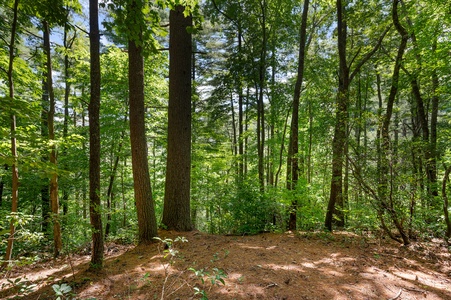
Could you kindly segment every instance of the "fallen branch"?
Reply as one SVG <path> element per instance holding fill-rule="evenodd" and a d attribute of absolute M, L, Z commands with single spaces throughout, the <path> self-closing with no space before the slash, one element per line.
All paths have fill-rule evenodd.
<path fill-rule="evenodd" d="M 402 293 L 402 289 L 400 289 L 398 293 L 395 297 L 387 299 L 390 300 L 395 300 L 399 298 Z"/>

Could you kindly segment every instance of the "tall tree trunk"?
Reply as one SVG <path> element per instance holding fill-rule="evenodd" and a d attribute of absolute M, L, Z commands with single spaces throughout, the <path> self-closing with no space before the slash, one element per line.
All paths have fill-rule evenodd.
<path fill-rule="evenodd" d="M 11 210 L 11 214 L 16 214 L 18 211 L 18 190 L 19 184 L 18 161 L 17 163 L 18 158 L 16 138 L 16 117 L 13 113 L 10 115 L 11 147 L 11 153 L 13 160 L 11 168 L 12 172 L 12 176 L 11 203 L 12 203 Z M 17 26 L 19 0 L 15 0 L 13 8 L 13 19 L 11 25 L 11 36 L 9 46 L 9 60 L 7 73 L 8 85 L 8 89 L 10 101 L 14 101 L 14 83 L 13 76 L 14 68 L 15 46 Z M 3 269 L 11 262 L 15 230 L 15 221 L 13 217 L 10 222 L 10 232 L 8 237 L 4 260 L 1 269 Z"/>
<path fill-rule="evenodd" d="M 304 4 L 301 23 L 298 59 L 297 79 L 295 85 L 292 109 L 292 113 L 290 130 L 290 134 L 287 163 L 287 190 L 295 190 L 299 177 L 299 164 L 298 160 L 299 150 L 299 112 L 300 98 L 304 72 L 307 34 L 307 24 L 309 4 L 309 0 L 304 0 Z M 293 199 L 291 203 L 288 227 L 289 230 L 296 230 L 297 217 L 298 199 Z"/>
<path fill-rule="evenodd" d="M 238 154 L 237 132 L 236 127 L 237 129 L 236 123 L 235 110 L 233 100 L 233 95 L 231 92 L 230 99 L 230 108 L 232 120 L 232 135 L 233 135 L 231 140 L 232 146 L 232 155 L 236 158 Z M 236 167 L 235 164 L 236 159 L 234 159 L 234 167 Z"/>
<path fill-rule="evenodd" d="M 42 179 L 41 194 L 41 207 L 42 225 L 41 229 L 44 235 L 44 236 L 48 237 L 50 233 L 51 216 L 50 199 L 50 195 L 49 191 L 50 183 L 49 178 L 45 177 Z M 46 67 L 44 65 L 44 72 L 42 80 L 42 90 L 41 113 L 41 137 L 44 141 L 48 141 L 49 137 L 48 117 L 49 109 L 49 95 L 47 79 L 48 78 L 47 73 Z M 42 162 L 47 163 L 49 159 L 49 157 L 47 149 L 44 149 L 41 159 Z"/>
<path fill-rule="evenodd" d="M 429 167 L 430 181 L 432 192 L 432 196 L 435 197 L 435 193 L 437 190 L 437 141 L 437 126 L 438 122 L 439 100 L 439 96 L 438 91 L 439 85 L 439 81 L 436 69 L 432 70 L 432 96 L 431 101 L 432 107 L 430 125 L 430 154 Z M 436 54 L 437 42 L 437 37 L 432 44 L 432 51 L 434 55 Z"/>
<path fill-rule="evenodd" d="M 112 218 L 111 213 L 112 205 L 114 197 L 113 189 L 120 158 L 120 154 L 117 154 L 114 160 L 114 162 L 111 170 L 107 192 L 107 219 L 105 229 L 105 240 L 109 236 L 110 232 Z M 125 135 L 125 131 L 122 131 L 118 146 L 117 153 L 121 153 L 122 149 L 123 141 Z M 128 122 L 127 118 L 125 118 L 125 122 Z"/>
<path fill-rule="evenodd" d="M 4 184 L 4 180 L 3 176 L 1 177 L 0 178 L 0 208 L 2 207 L 3 203 L 3 198 Z M 4 166 L 5 170 L 5 172 L 8 168 L 9 167 L 5 164 Z"/>
<path fill-rule="evenodd" d="M 144 90 L 144 65 L 143 50 L 141 46 L 143 42 L 142 28 L 137 28 L 133 34 L 136 38 L 129 39 L 128 43 L 129 65 L 129 92 L 130 114 L 130 137 L 132 152 L 132 167 L 134 183 L 134 189 L 137 212 L 138 224 L 138 239 L 140 244 L 145 244 L 152 243 L 157 235 L 157 225 L 155 213 L 155 206 L 151 188 L 149 168 L 147 142 L 146 140 Z M 132 1 L 128 9 L 128 15 L 134 15 L 141 14 L 141 7 L 138 1 Z M 188 76 L 192 76 L 189 72 Z"/>
<path fill-rule="evenodd" d="M 190 214 L 190 187 L 191 155 L 191 64 L 192 38 L 190 33 L 186 29 L 192 25 L 192 16 L 185 17 L 184 14 L 185 7 L 178 5 L 175 9 L 170 11 L 170 32 L 169 51 L 170 55 L 169 76 L 169 96 L 168 119 L 168 140 L 166 178 L 164 203 L 162 223 L 170 229 L 181 231 L 187 231 L 192 230 L 192 226 Z"/>
<path fill-rule="evenodd" d="M 398 16 L 398 0 L 393 0 L 393 7 L 392 14 L 393 22 L 397 30 L 401 37 L 401 41 L 399 46 L 392 77 L 392 82 L 389 96 L 387 102 L 386 113 L 383 119 L 381 127 L 382 149 L 379 185 L 379 196 L 381 211 L 386 211 L 391 218 L 391 220 L 401 235 L 404 244 L 407 245 L 410 243 L 408 236 L 403 228 L 402 223 L 400 220 L 393 203 L 393 197 L 392 192 L 393 186 L 388 176 L 392 176 L 390 166 L 391 149 L 390 144 L 389 128 L 394 104 L 398 90 L 399 79 L 399 75 L 402 63 L 402 59 L 407 45 L 408 37 L 408 33 L 400 23 Z M 381 222 L 384 224 L 382 213 L 380 214 Z"/>
<path fill-rule="evenodd" d="M 58 175 L 56 171 L 57 165 L 57 158 L 55 142 L 54 122 L 55 106 L 55 99 L 53 87 L 52 70 L 50 40 L 50 33 L 48 21 L 43 21 L 44 35 L 44 49 L 46 56 L 47 89 L 49 96 L 48 128 L 50 147 L 50 163 L 54 168 L 50 180 L 50 199 L 52 215 L 54 250 L 54 257 L 58 257 L 62 249 L 61 228 L 59 218 L 59 209 L 58 186 Z"/>
<path fill-rule="evenodd" d="M 256 91 L 258 91 L 257 100 L 257 131 L 258 165 L 258 174 L 260 187 L 260 191 L 263 192 L 265 187 L 264 172 L 264 159 L 265 137 L 265 125 L 264 102 L 264 93 L 266 77 L 266 55 L 267 51 L 266 12 L 266 0 L 260 1 L 261 17 L 260 23 L 262 30 L 262 43 L 260 51 L 259 71 L 259 75 L 258 84 Z"/>
<path fill-rule="evenodd" d="M 243 114 L 243 84 L 240 75 L 237 80 L 238 80 L 237 86 L 238 92 L 238 152 L 239 158 L 238 156 L 238 161 L 239 177 L 241 181 L 244 177 L 244 147 Z M 238 53 L 242 54 L 242 30 L 240 24 L 238 24 Z"/>
<path fill-rule="evenodd" d="M 92 240 L 91 269 L 99 269 L 103 268 L 104 246 L 101 209 L 100 192 L 100 124 L 100 102 L 101 98 L 100 87 L 101 74 L 100 69 L 100 37 L 98 19 L 98 0 L 89 0 L 90 22 L 90 53 L 91 61 L 90 65 L 91 91 L 91 96 L 89 106 L 90 157 L 89 162 L 90 167 L 89 174 L 90 183 L 89 194 L 90 204 L 89 206 L 92 235 Z"/>
<path fill-rule="evenodd" d="M 446 241 L 449 245 L 449 241 L 451 237 L 451 221 L 449 217 L 448 209 L 449 207 L 449 203 L 447 195 L 447 182 L 449 179 L 449 175 L 451 172 L 451 166 L 449 166 L 446 170 L 443 178 L 442 185 L 442 192 L 443 204 L 444 218 L 446 226 L 446 231 L 445 238 L 446 236 Z"/>
<path fill-rule="evenodd" d="M 66 140 L 68 136 L 68 130 L 70 117 L 69 112 L 69 100 L 71 87 L 70 78 L 70 64 L 68 52 L 72 45 L 75 39 L 76 35 L 71 38 L 68 37 L 69 29 L 69 25 L 66 21 L 64 28 L 64 34 L 63 41 L 65 49 L 64 62 L 64 80 L 65 84 L 64 93 L 64 109 L 63 132 L 63 139 Z M 63 214 L 66 215 L 68 211 L 68 206 L 69 192 L 68 187 L 63 185 L 62 190 L 62 199 L 61 204 L 63 208 Z M 67 148 L 65 145 L 62 151 L 63 156 L 67 156 Z M 64 164 L 62 169 L 67 170 L 68 166 Z"/>
<path fill-rule="evenodd" d="M 344 154 L 344 146 L 346 142 L 346 130 L 349 92 L 350 80 L 349 76 L 350 72 L 347 62 L 346 46 L 347 42 L 347 27 L 345 17 L 345 9 L 341 0 L 336 0 L 337 16 L 338 45 L 339 59 L 339 85 L 337 98 L 335 130 L 332 145 L 332 175 L 330 193 L 325 222 L 325 227 L 330 231 L 332 231 L 333 216 L 335 213 L 338 227 L 344 225 L 343 207 L 342 173 Z"/>
<path fill-rule="evenodd" d="M 362 57 L 360 61 L 356 63 L 352 73 L 347 61 L 347 38 L 346 9 L 342 0 L 336 0 L 337 18 L 337 25 L 339 64 L 339 82 L 337 98 L 335 127 L 334 132 L 334 137 L 332 143 L 332 173 L 330 194 L 325 221 L 325 226 L 327 230 L 332 231 L 332 224 L 335 218 L 337 226 L 344 226 L 343 197 L 343 165 L 345 153 L 345 147 L 347 140 L 348 106 L 349 98 L 349 88 L 352 81 L 359 72 L 362 67 L 373 55 L 379 48 L 385 36 L 389 30 L 390 26 L 385 29 L 372 49 Z"/>

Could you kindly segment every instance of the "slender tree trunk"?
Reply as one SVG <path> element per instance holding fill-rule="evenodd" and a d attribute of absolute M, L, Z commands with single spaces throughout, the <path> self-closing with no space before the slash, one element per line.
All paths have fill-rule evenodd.
<path fill-rule="evenodd" d="M 243 127 L 244 129 L 243 122 L 243 84 L 240 76 L 239 75 L 237 87 L 238 91 L 238 154 L 239 156 L 238 161 L 239 177 L 242 181 L 244 177 L 244 140 L 243 133 L 244 135 Z M 242 29 L 239 23 L 238 30 L 238 53 L 242 54 Z"/>
<path fill-rule="evenodd" d="M 237 157 L 238 153 L 237 133 L 236 127 L 237 129 L 236 123 L 235 110 L 233 100 L 233 94 L 231 94 L 230 97 L 230 107 L 232 119 L 232 134 L 233 134 L 231 142 L 232 142 L 232 153 L 235 158 Z M 235 168 L 235 163 L 234 166 Z"/>
<path fill-rule="evenodd" d="M 41 195 L 41 207 L 42 225 L 41 229 L 44 235 L 44 236 L 48 237 L 50 233 L 51 216 L 50 199 L 49 186 L 50 188 L 50 180 L 45 176 L 42 180 Z M 48 114 L 49 110 L 49 95 L 47 79 L 47 72 L 48 71 L 44 71 L 42 82 L 41 120 L 41 138 L 45 141 L 49 140 Z M 41 161 L 48 164 L 49 157 L 47 149 L 45 149 L 43 155 L 42 153 Z M 44 68 L 46 70 L 45 65 Z"/>
<path fill-rule="evenodd" d="M 49 134 L 50 150 L 50 163 L 57 169 L 57 158 L 55 142 L 54 120 L 55 108 L 55 98 L 53 88 L 52 70 L 50 42 L 50 32 L 48 22 L 44 20 L 43 24 L 44 32 L 44 49 L 46 54 L 47 84 L 47 89 L 49 96 L 48 130 Z M 58 186 L 58 175 L 56 171 L 53 171 L 50 180 L 50 199 L 52 215 L 54 248 L 54 257 L 58 257 L 62 249 L 62 245 L 61 228 L 59 218 L 59 209 Z"/>
<path fill-rule="evenodd" d="M 4 183 L 4 178 L 2 177 L 0 177 L 0 208 L 2 207 L 3 203 L 3 199 Z M 4 165 L 5 171 L 8 169 L 8 166 L 6 165 Z"/>
<path fill-rule="evenodd" d="M 100 126 L 100 102 L 101 98 L 100 85 L 101 74 L 100 69 L 100 39 L 98 13 L 98 0 L 90 0 L 89 4 L 90 16 L 90 47 L 91 67 L 90 71 L 91 85 L 91 97 L 89 105 L 90 158 L 89 162 L 90 168 L 89 172 L 90 186 L 89 192 L 90 204 L 89 206 L 92 235 L 92 240 L 91 269 L 103 269 L 104 245 L 100 193 Z"/>
<path fill-rule="evenodd" d="M 443 204 L 444 218 L 446 226 L 446 231 L 445 238 L 446 236 L 446 241 L 449 245 L 449 240 L 451 237 L 451 221 L 449 217 L 448 209 L 449 207 L 449 203 L 447 195 L 447 182 L 449 179 L 449 175 L 451 172 L 451 166 L 449 166 L 446 170 L 443 178 L 442 185 L 442 192 Z"/>
<path fill-rule="evenodd" d="M 438 188 L 437 187 L 437 126 L 438 122 L 439 100 L 439 93 L 438 95 L 439 81 L 436 69 L 432 70 L 432 96 L 431 100 L 432 108 L 430 124 L 430 154 L 429 167 L 430 181 L 432 192 L 432 196 L 435 197 L 435 194 Z M 437 46 L 437 39 L 434 39 L 432 46 L 432 51 L 435 55 Z"/>
<path fill-rule="evenodd" d="M 264 153 L 265 145 L 265 124 L 264 93 L 266 78 L 266 61 L 267 47 L 266 8 L 267 10 L 266 0 L 260 1 L 261 17 L 260 23 L 262 31 L 262 42 L 260 52 L 259 71 L 258 88 L 255 90 L 258 91 L 257 100 L 257 130 L 258 164 L 258 171 L 260 190 L 263 193 L 265 185 L 264 166 L 265 157 Z"/>
<path fill-rule="evenodd" d="M 13 160 L 11 168 L 12 172 L 12 176 L 11 203 L 12 203 L 11 210 L 12 215 L 18 213 L 18 190 L 19 184 L 18 161 L 17 163 L 18 158 L 16 138 L 16 116 L 12 113 L 10 116 L 11 142 L 11 153 Z M 15 0 L 13 8 L 13 18 L 11 26 L 11 37 L 9 45 L 9 60 L 7 74 L 8 82 L 8 86 L 10 101 L 14 101 L 14 82 L 13 78 L 14 66 L 13 64 L 15 55 L 15 46 L 17 26 L 19 0 Z M 13 216 L 10 222 L 10 232 L 8 237 L 4 260 L 1 269 L 3 269 L 11 262 L 15 230 L 15 221 Z"/>
<path fill-rule="evenodd" d="M 304 72 L 307 34 L 307 24 L 309 4 L 309 0 L 304 0 L 304 4 L 301 23 L 298 59 L 297 79 L 295 85 L 292 109 L 292 113 L 290 130 L 290 134 L 287 163 L 287 190 L 295 190 L 299 177 L 299 163 L 298 159 L 299 151 L 299 112 L 300 98 Z M 288 226 L 289 230 L 296 230 L 298 202 L 298 199 L 293 199 L 291 203 L 289 221 Z"/>
<path fill-rule="evenodd" d="M 68 137 L 68 130 L 70 117 L 69 114 L 69 100 L 71 87 L 70 78 L 70 63 L 68 53 L 69 49 L 71 48 L 76 36 L 75 34 L 71 39 L 68 38 L 69 26 L 66 21 L 64 28 L 64 36 L 63 41 L 65 49 L 64 62 L 64 79 L 65 83 L 64 96 L 64 110 L 63 133 L 63 138 L 65 141 Z M 69 193 L 68 187 L 63 185 L 62 192 L 62 199 L 61 204 L 63 208 L 63 215 L 66 215 L 68 211 L 68 207 Z M 67 155 L 67 148 L 65 145 L 62 151 L 64 157 Z M 62 169 L 67 170 L 68 166 L 64 164 Z"/>
<path fill-rule="evenodd" d="M 190 214 L 190 188 L 191 156 L 191 69 L 192 36 L 187 32 L 187 28 L 192 25 L 192 16 L 185 17 L 184 14 L 185 7 L 178 5 L 175 9 L 170 11 L 170 40 L 169 51 L 170 55 L 169 76 L 169 96 L 168 119 L 168 143 L 166 177 L 165 193 L 162 223 L 170 229 L 181 231 L 188 231 L 192 230 L 192 226 Z"/>
<path fill-rule="evenodd" d="M 110 232 L 112 218 L 111 213 L 112 205 L 114 196 L 113 189 L 117 171 L 120 159 L 120 154 L 117 154 L 114 160 L 113 166 L 111 170 L 107 192 L 107 220 L 105 228 L 105 240 L 109 236 Z M 122 149 L 123 141 L 125 135 L 125 131 L 122 131 L 118 146 L 117 153 L 121 153 Z M 125 122 L 128 122 L 127 118 L 125 118 Z"/>
<path fill-rule="evenodd" d="M 392 176 L 390 165 L 391 149 L 389 132 L 389 128 L 394 104 L 398 90 L 399 76 L 403 55 L 407 45 L 408 37 L 407 31 L 401 25 L 398 18 L 398 0 L 393 0 L 393 7 L 392 14 L 393 22 L 397 30 L 401 37 L 401 41 L 399 46 L 392 77 L 392 82 L 389 96 L 388 97 L 386 111 L 381 127 L 382 147 L 381 164 L 379 186 L 379 195 L 380 205 L 382 210 L 388 212 L 393 223 L 399 232 L 405 245 L 410 243 L 408 236 L 404 230 L 401 222 L 393 204 L 393 196 L 392 192 L 393 188 L 392 183 L 389 177 Z M 380 214 L 381 222 L 383 222 L 383 216 Z"/>

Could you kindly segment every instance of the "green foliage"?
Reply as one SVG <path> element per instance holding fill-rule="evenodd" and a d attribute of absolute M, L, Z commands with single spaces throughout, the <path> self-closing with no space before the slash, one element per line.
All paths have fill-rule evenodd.
<path fill-rule="evenodd" d="M 206 286 L 206 282 L 210 284 L 209 288 L 210 290 L 213 286 L 222 284 L 224 285 L 226 284 L 224 279 L 228 277 L 224 270 L 214 267 L 210 273 L 204 269 L 200 269 L 190 268 L 188 270 L 192 271 L 195 275 L 201 282 L 202 286 L 200 287 L 194 286 L 194 296 L 200 296 L 200 299 L 204 300 L 208 300 L 207 293 L 205 290 Z"/>
<path fill-rule="evenodd" d="M 253 234 L 265 231 L 272 219 L 272 215 L 277 212 L 274 209 L 274 203 L 269 198 L 261 194 L 257 186 L 246 182 L 238 186 L 236 194 L 228 201 L 230 201 L 226 206 L 227 210 L 230 214 L 233 220 L 229 226 L 229 232 L 237 234 Z"/>
<path fill-rule="evenodd" d="M 19 299 L 33 292 L 34 292 L 35 289 L 37 285 L 36 284 L 32 284 L 26 277 L 19 277 L 13 280 L 11 279 L 7 279 L 7 282 L 1 285 L 1 289 L 10 288 L 14 289 L 15 291 L 15 296 L 17 296 L 13 299 Z"/>
<path fill-rule="evenodd" d="M 16 213 L 10 213 L 1 216 L 4 221 L 0 225 L 0 234 L 3 238 L 0 244 L 0 253 L 2 256 L 5 252 L 7 241 L 9 234 L 9 229 L 10 222 L 14 222 L 15 230 L 14 238 L 16 242 L 15 253 L 22 253 L 27 255 L 23 255 L 16 260 L 9 263 L 11 264 L 22 265 L 34 262 L 38 258 L 33 254 L 39 245 L 40 245 L 44 238 L 43 233 L 33 230 L 33 223 L 37 218 L 32 215 L 28 215 L 21 212 Z"/>
<path fill-rule="evenodd" d="M 168 258 L 168 256 L 172 265 L 173 259 L 175 259 L 176 258 L 179 252 L 175 246 L 178 243 L 185 243 L 189 241 L 184 237 L 178 237 L 174 239 L 166 238 L 162 239 L 158 237 L 154 237 L 154 239 L 160 242 L 160 243 L 163 247 L 164 258 Z"/>
<path fill-rule="evenodd" d="M 71 293 L 72 289 L 72 287 L 65 283 L 61 284 L 62 285 L 56 284 L 52 285 L 52 288 L 54 292 L 56 297 L 57 297 L 56 300 L 73 299 L 74 299 L 75 294 Z"/>

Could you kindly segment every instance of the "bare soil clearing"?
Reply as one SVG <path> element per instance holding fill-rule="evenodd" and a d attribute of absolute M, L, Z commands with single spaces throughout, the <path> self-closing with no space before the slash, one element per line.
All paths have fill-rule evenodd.
<path fill-rule="evenodd" d="M 30 282 L 37 284 L 34 292 L 20 299 L 57 299 L 51 285 L 65 283 L 71 286 L 75 299 L 201 299 L 201 294 L 195 295 L 195 291 L 204 292 L 209 299 L 390 299 L 451 299 L 451 257 L 446 247 L 439 242 L 417 243 L 405 248 L 388 240 L 360 236 L 344 232 L 333 233 L 292 233 L 276 234 L 270 233 L 251 236 L 218 236 L 195 232 L 182 233 L 163 231 L 159 233 L 162 239 L 169 238 L 185 237 L 189 242 L 174 242 L 172 249 L 179 252 L 173 257 L 163 250 L 164 245 L 160 243 L 137 247 L 109 244 L 106 250 L 105 269 L 98 273 L 87 271 L 90 257 L 86 255 L 75 255 L 14 269 L 6 274 L 10 279 L 26 277 Z M 0 285 L 4 287 L 0 292 L 0 299 L 8 299 L 16 295 L 17 290 L 6 283 L 6 278 L 1 278 Z M 228 276 L 224 279 L 222 271 Z"/>

